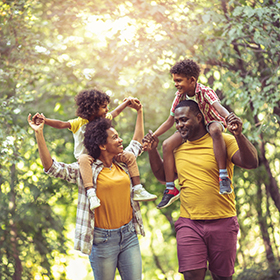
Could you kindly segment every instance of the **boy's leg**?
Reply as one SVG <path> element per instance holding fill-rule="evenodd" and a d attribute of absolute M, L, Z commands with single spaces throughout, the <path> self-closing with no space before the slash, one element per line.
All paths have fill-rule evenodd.
<path fill-rule="evenodd" d="M 86 154 L 82 154 L 78 159 L 81 175 L 85 189 L 87 190 L 87 194 L 90 204 L 90 209 L 93 210 L 98 207 L 100 206 L 100 200 L 96 197 L 96 192 L 93 186 L 93 178 L 92 169 L 91 165 L 92 165 L 94 159 L 90 156 Z"/>
<path fill-rule="evenodd" d="M 231 180 L 229 179 L 226 167 L 226 158 L 227 156 L 226 151 L 226 147 L 225 142 L 222 135 L 223 127 L 220 122 L 213 122 L 209 124 L 207 128 L 213 141 L 213 147 L 215 156 L 219 169 L 219 176 L 220 194 L 229 194 L 233 191 L 230 185 L 231 185 Z"/>
<path fill-rule="evenodd" d="M 163 142 L 163 160 L 166 182 L 166 189 L 165 189 L 163 197 L 161 201 L 157 206 L 158 209 L 161 209 L 167 207 L 179 198 L 179 192 L 176 187 L 175 189 L 174 178 L 174 170 L 175 162 L 174 157 L 173 150 L 177 147 L 182 143 L 182 138 L 179 132 L 175 132 L 174 134 Z"/>
<path fill-rule="evenodd" d="M 141 184 L 140 181 L 140 176 L 138 167 L 135 156 L 132 152 L 125 151 L 124 152 L 114 157 L 115 160 L 126 164 L 128 168 L 128 171 L 130 175 L 133 187 L 134 194 L 133 195 L 133 200 L 136 201 L 151 201 L 156 200 L 157 196 L 149 193 L 144 188 Z"/>

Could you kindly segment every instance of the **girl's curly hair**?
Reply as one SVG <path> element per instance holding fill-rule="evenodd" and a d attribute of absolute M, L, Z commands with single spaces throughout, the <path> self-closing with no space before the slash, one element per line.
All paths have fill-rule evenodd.
<path fill-rule="evenodd" d="M 196 78 L 197 81 L 200 73 L 200 68 L 198 64 L 192 60 L 188 59 L 186 59 L 178 62 L 170 69 L 170 73 L 173 74 L 177 74 L 182 75 L 188 78 L 192 77 L 192 76 Z"/>
<path fill-rule="evenodd" d="M 108 135 L 107 130 L 108 129 L 113 126 L 110 120 L 105 118 L 99 118 L 95 120 L 90 122 L 86 125 L 86 128 L 84 136 L 84 145 L 87 150 L 89 155 L 96 159 L 100 156 L 101 151 L 98 145 L 102 145 L 106 144 Z"/>
<path fill-rule="evenodd" d="M 100 106 L 102 106 L 105 102 L 110 103 L 110 98 L 106 93 L 99 91 L 95 89 L 88 89 L 80 91 L 75 98 L 76 104 L 78 107 L 76 111 L 76 115 L 84 119 L 85 119 L 89 120 L 91 116 L 97 116 Z"/>

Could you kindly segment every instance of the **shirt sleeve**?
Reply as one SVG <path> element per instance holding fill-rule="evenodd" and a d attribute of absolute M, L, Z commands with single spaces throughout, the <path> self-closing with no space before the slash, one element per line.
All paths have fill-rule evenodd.
<path fill-rule="evenodd" d="M 227 156 L 230 160 L 233 156 L 239 149 L 238 145 L 235 138 L 234 137 L 234 136 L 227 133 L 223 133 L 223 136 L 226 144 L 227 152 Z"/>
<path fill-rule="evenodd" d="M 126 151 L 132 152 L 135 156 L 136 157 L 137 157 L 141 154 L 142 150 L 142 146 L 140 142 L 139 144 L 139 142 L 135 140 L 131 140 L 130 144 L 125 148 L 125 152 Z"/>
<path fill-rule="evenodd" d="M 57 161 L 53 159 L 53 163 L 49 170 L 47 171 L 44 170 L 45 173 L 52 177 L 59 178 L 67 181 L 70 183 L 74 183 L 75 185 L 78 181 L 80 177 L 79 166 L 77 162 L 70 164 L 66 164 L 61 162 L 57 162 Z"/>
<path fill-rule="evenodd" d="M 206 89 L 208 90 L 205 90 L 203 94 L 204 94 L 204 97 L 210 105 L 214 105 L 212 104 L 216 102 L 220 102 L 220 101 L 217 95 L 213 89 L 209 88 Z"/>
<path fill-rule="evenodd" d="M 173 116 L 175 115 L 175 109 L 176 107 L 179 103 L 179 99 L 180 99 L 178 95 L 175 93 L 175 98 L 173 100 L 170 111 L 170 115 Z"/>

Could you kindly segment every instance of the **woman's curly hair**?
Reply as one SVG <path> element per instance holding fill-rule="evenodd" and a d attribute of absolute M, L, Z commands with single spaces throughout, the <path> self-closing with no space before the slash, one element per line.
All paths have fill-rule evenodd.
<path fill-rule="evenodd" d="M 108 135 L 107 130 L 108 129 L 113 126 L 110 120 L 105 118 L 99 118 L 95 120 L 90 122 L 86 125 L 86 128 L 84 136 L 84 145 L 87 150 L 89 155 L 96 159 L 100 156 L 101 151 L 99 147 L 99 145 L 103 145 L 107 143 L 107 139 Z"/>
<path fill-rule="evenodd" d="M 192 77 L 192 76 L 196 78 L 197 81 L 200 73 L 200 68 L 198 64 L 192 60 L 188 59 L 186 59 L 178 62 L 170 69 L 170 73 L 173 74 L 177 74 L 182 75 L 188 78 Z"/>
<path fill-rule="evenodd" d="M 102 106 L 105 102 L 110 103 L 110 98 L 106 93 L 99 91 L 95 89 L 87 89 L 81 91 L 77 94 L 75 98 L 76 104 L 78 107 L 76 113 L 76 115 L 84 119 L 85 119 L 89 120 L 92 115 L 96 116 L 99 110 L 100 106 Z"/>

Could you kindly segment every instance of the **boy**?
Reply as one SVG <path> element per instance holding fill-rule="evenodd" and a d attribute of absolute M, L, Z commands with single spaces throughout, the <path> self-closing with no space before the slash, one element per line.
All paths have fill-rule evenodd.
<path fill-rule="evenodd" d="M 90 202 L 90 209 L 92 210 L 100 206 L 100 200 L 97 198 L 95 190 L 93 187 L 91 165 L 94 159 L 88 155 L 83 143 L 85 128 L 87 123 L 101 117 L 112 119 L 119 115 L 127 106 L 138 110 L 142 109 L 142 106 L 138 99 L 134 98 L 126 98 L 122 104 L 121 104 L 109 114 L 108 112 L 108 105 L 110 101 L 110 98 L 107 94 L 94 89 L 87 90 L 81 90 L 75 98 L 77 109 L 76 114 L 78 118 L 67 121 L 63 121 L 45 118 L 44 114 L 36 114 L 35 121 L 37 123 L 44 119 L 46 124 L 55 128 L 62 129 L 68 128 L 72 131 L 74 139 L 74 156 L 79 162 L 81 174 L 83 180 L 84 186 L 87 190 L 87 194 Z M 154 200 L 158 197 L 149 193 L 144 189 L 140 182 L 139 172 L 135 157 L 132 153 L 124 151 L 123 153 L 117 156 L 116 160 L 126 163 L 131 177 L 134 191 L 134 201 L 150 201 Z"/>
<path fill-rule="evenodd" d="M 177 62 L 170 70 L 177 89 L 176 95 L 172 104 L 169 118 L 153 133 L 157 136 L 160 136 L 172 127 L 174 123 L 174 111 L 179 102 L 185 99 L 192 99 L 198 103 L 200 109 L 204 116 L 206 127 L 213 140 L 213 145 L 215 157 L 219 168 L 219 176 L 220 194 L 229 194 L 232 192 L 231 181 L 228 177 L 226 166 L 226 147 L 222 136 L 222 132 L 226 126 L 226 118 L 230 113 L 221 105 L 218 97 L 213 90 L 197 82 L 201 68 L 193 61 L 188 59 Z M 182 143 L 182 136 L 177 132 L 163 142 L 163 148 L 164 167 L 166 179 L 166 188 L 162 200 L 157 206 L 158 209 L 165 208 L 179 198 L 180 192 L 175 188 L 174 179 L 174 175 L 171 171 L 174 164 L 173 150 Z"/>

